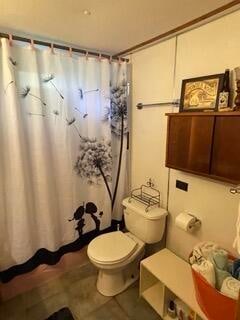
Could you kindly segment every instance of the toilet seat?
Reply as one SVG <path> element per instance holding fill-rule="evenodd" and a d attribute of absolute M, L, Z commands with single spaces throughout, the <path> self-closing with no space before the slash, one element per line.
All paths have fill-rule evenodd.
<path fill-rule="evenodd" d="M 112 264 L 121 262 L 125 260 L 135 251 L 138 246 L 136 242 L 131 238 L 126 235 L 120 231 L 114 231 L 116 232 L 107 233 L 99 236 L 92 240 L 88 247 L 88 254 L 91 259 L 99 263 L 104 264 Z"/>

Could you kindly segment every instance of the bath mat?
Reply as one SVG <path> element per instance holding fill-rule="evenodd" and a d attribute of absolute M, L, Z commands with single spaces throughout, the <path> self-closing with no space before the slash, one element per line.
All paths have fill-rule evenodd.
<path fill-rule="evenodd" d="M 66 308 L 63 308 L 56 312 L 46 319 L 47 320 L 74 320 L 72 313 L 71 313 L 70 309 L 65 307 Z"/>

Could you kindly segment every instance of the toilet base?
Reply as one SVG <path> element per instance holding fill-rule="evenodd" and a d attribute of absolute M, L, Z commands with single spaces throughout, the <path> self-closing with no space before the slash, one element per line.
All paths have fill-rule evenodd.
<path fill-rule="evenodd" d="M 130 278 L 126 280 L 125 281 L 124 276 L 121 271 L 115 274 L 108 274 L 107 272 L 100 270 L 98 275 L 97 284 L 97 289 L 102 295 L 107 296 L 114 296 L 120 293 L 126 289 L 133 283 L 138 280 L 139 276 L 139 272 L 134 278 Z"/>
<path fill-rule="evenodd" d="M 102 295 L 107 296 L 114 296 L 120 293 L 129 287 L 133 283 L 139 279 L 140 263 L 141 259 L 143 258 L 144 252 L 140 255 L 136 260 L 131 263 L 123 268 L 115 270 L 113 269 L 100 269 L 98 274 L 97 285 L 97 289 Z"/>

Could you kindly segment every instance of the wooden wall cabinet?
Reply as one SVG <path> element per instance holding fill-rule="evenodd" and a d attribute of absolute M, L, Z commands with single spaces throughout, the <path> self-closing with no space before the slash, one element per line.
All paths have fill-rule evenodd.
<path fill-rule="evenodd" d="M 193 113 L 173 113 L 167 114 L 168 118 L 167 148 L 166 157 L 166 166 L 171 168 L 196 174 L 219 180 L 233 184 L 240 184 L 240 112 L 229 112 L 225 113 L 219 112 L 203 113 L 195 112 Z"/>

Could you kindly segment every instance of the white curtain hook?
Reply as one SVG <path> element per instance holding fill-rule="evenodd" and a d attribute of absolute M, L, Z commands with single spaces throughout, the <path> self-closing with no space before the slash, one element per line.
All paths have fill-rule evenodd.
<path fill-rule="evenodd" d="M 88 60 L 88 56 L 89 54 L 87 50 L 85 56 L 86 56 L 86 60 Z"/>
<path fill-rule="evenodd" d="M 9 34 L 9 39 L 8 37 L 9 43 L 9 45 L 12 46 L 13 44 L 13 39 L 12 34 Z"/>
<path fill-rule="evenodd" d="M 72 57 L 72 47 L 69 47 L 69 56 Z"/>
<path fill-rule="evenodd" d="M 118 57 L 118 62 L 120 66 L 122 62 L 121 57 Z"/>
<path fill-rule="evenodd" d="M 98 58 L 101 63 L 102 58 L 102 54 L 100 53 Z"/>
<path fill-rule="evenodd" d="M 54 54 L 54 44 L 52 42 L 50 48 L 52 54 Z"/>
<path fill-rule="evenodd" d="M 109 61 L 110 65 L 111 64 L 113 60 L 112 56 L 110 56 Z"/>
<path fill-rule="evenodd" d="M 30 41 L 30 46 L 32 50 L 36 49 L 34 47 L 34 40 L 32 38 Z"/>

